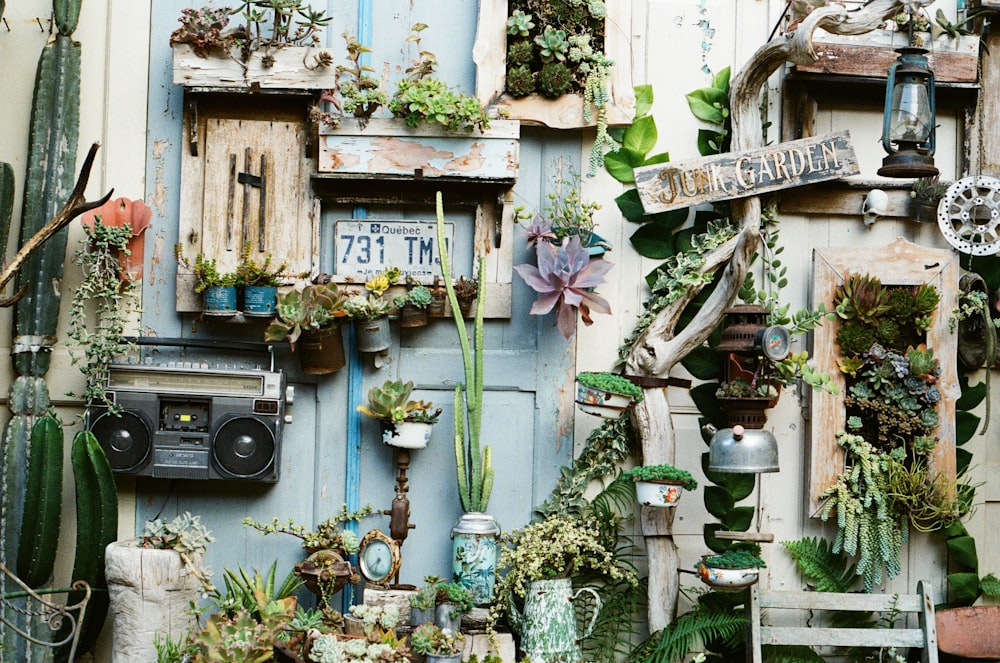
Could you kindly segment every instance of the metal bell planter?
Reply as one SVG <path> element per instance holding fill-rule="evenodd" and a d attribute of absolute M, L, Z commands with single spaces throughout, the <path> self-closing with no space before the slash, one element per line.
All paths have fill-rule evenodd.
<path fill-rule="evenodd" d="M 766 473 L 779 471 L 777 441 L 771 432 L 763 429 L 746 429 L 738 425 L 733 427 L 713 431 L 710 445 L 708 470 L 726 473 Z"/>
<path fill-rule="evenodd" d="M 382 317 L 371 320 L 355 320 L 355 332 L 358 351 L 369 353 L 380 352 L 388 349 L 391 344 L 391 337 L 388 317 Z"/>
<path fill-rule="evenodd" d="M 570 578 L 539 580 L 530 582 L 527 589 L 523 615 L 513 608 L 509 613 L 514 626 L 521 634 L 521 649 L 526 657 L 535 663 L 576 662 L 583 660 L 579 641 L 589 636 L 600 613 L 601 603 L 597 591 L 589 587 L 582 587 L 574 593 Z M 596 604 L 592 611 L 593 617 L 582 635 L 578 634 L 576 611 L 574 601 L 584 592 L 590 593 Z"/>
<path fill-rule="evenodd" d="M 475 605 L 480 606 L 486 605 L 492 600 L 495 586 L 498 555 L 497 548 L 501 530 L 495 518 L 491 515 L 479 512 L 464 513 L 451 531 L 452 545 L 453 579 L 464 586 L 469 592 Z"/>

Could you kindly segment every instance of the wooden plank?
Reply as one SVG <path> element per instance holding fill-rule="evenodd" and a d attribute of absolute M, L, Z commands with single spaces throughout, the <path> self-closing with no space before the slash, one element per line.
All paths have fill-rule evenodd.
<path fill-rule="evenodd" d="M 714 535 L 720 539 L 741 541 L 764 542 L 769 543 L 773 542 L 775 537 L 773 533 L 752 532 L 718 531 Z"/>
<path fill-rule="evenodd" d="M 820 610 L 837 610 L 871 612 L 879 612 L 894 609 L 903 612 L 919 612 L 923 607 L 922 596 L 917 594 L 896 595 L 888 594 L 865 594 L 822 592 L 782 591 L 758 590 L 759 600 L 761 608 Z"/>
<path fill-rule="evenodd" d="M 423 126 L 411 129 L 400 119 L 372 119 L 363 129 L 354 122 L 347 121 L 339 127 L 321 129 L 318 170 L 322 173 L 351 174 L 367 177 L 382 175 L 437 179 L 450 178 L 511 181 L 517 177 L 518 160 L 519 124 L 513 121 L 495 120 L 485 132 L 448 132 L 441 128 Z"/>
<path fill-rule="evenodd" d="M 924 647 L 924 633 L 918 629 L 856 628 L 781 627 L 761 626 L 760 645 L 789 645 L 863 647 Z"/>
<path fill-rule="evenodd" d="M 862 35 L 841 35 L 817 34 L 814 38 L 817 60 L 810 65 L 796 65 L 795 72 L 886 78 L 889 66 L 899 57 L 895 49 L 906 45 L 907 37 L 903 32 L 882 30 Z M 927 58 L 937 82 L 976 83 L 978 78 L 979 37 L 974 35 L 963 36 L 956 40 L 946 36 L 931 41 L 925 33 L 922 37 L 919 33 L 914 37 L 921 40 L 916 45 L 928 49 Z"/>
<path fill-rule="evenodd" d="M 265 68 L 262 64 L 263 51 L 254 52 L 246 66 L 230 55 L 212 55 L 204 58 L 196 55 L 190 44 L 174 44 L 172 48 L 173 56 L 173 84 L 191 87 L 229 88 L 233 91 L 247 91 L 260 88 L 267 89 L 304 89 L 323 90 L 336 86 L 339 75 L 335 66 L 315 66 L 316 56 L 324 50 L 300 45 L 268 50 L 267 54 L 273 58 L 273 65 Z"/>
<path fill-rule="evenodd" d="M 750 196 L 858 174 L 859 170 L 849 133 L 843 132 L 792 141 L 740 153 L 730 153 L 638 168 L 634 170 L 637 189 L 646 213 L 651 214 L 689 207 L 696 204 Z"/>
<path fill-rule="evenodd" d="M 930 283 L 938 289 L 940 299 L 926 338 L 936 357 L 942 358 L 938 386 L 941 392 L 939 407 L 940 424 L 936 431 L 938 441 L 930 456 L 933 469 L 950 478 L 955 477 L 955 401 L 960 393 L 955 360 L 956 335 L 948 331 L 948 319 L 957 302 L 959 266 L 957 254 L 952 250 L 924 248 L 900 238 L 885 247 L 873 248 L 835 248 L 817 249 L 814 253 L 814 306 L 823 303 L 831 311 L 836 290 L 850 273 L 869 274 L 880 279 L 884 285 L 915 285 Z M 818 517 L 821 505 L 818 495 L 834 483 L 844 467 L 844 450 L 837 445 L 835 431 L 841 429 L 846 415 L 844 400 L 846 389 L 844 377 L 837 363 L 839 351 L 835 338 L 838 324 L 823 324 L 813 332 L 813 359 L 815 370 L 830 375 L 839 393 L 813 392 L 811 400 L 809 510 L 812 517 Z"/>
<path fill-rule="evenodd" d="M 837 181 L 788 189 L 780 195 L 779 211 L 789 214 L 843 215 L 861 217 L 864 200 L 872 188 L 881 188 L 878 182 L 865 182 L 855 186 L 853 181 L 850 185 Z M 911 218 L 910 210 L 911 199 L 908 188 L 883 188 L 889 200 L 886 217 Z"/>

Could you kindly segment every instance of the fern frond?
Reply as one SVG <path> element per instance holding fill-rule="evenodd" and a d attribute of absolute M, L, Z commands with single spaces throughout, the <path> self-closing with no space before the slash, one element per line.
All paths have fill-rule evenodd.
<path fill-rule="evenodd" d="M 766 645 L 761 648 L 763 661 L 766 663 L 823 663 L 825 659 L 814 651 L 811 647 L 803 645 L 780 646 L 776 645 Z"/>
<path fill-rule="evenodd" d="M 855 564 L 849 564 L 847 558 L 833 550 L 827 540 L 822 538 L 806 537 L 797 541 L 781 541 L 782 545 L 786 548 L 797 564 L 800 571 L 815 587 L 817 591 L 846 593 L 850 591 L 857 578 Z"/>
<path fill-rule="evenodd" d="M 633 481 L 620 475 L 612 481 L 599 493 L 592 499 L 592 507 L 600 506 L 609 510 L 614 510 L 621 514 L 633 514 L 635 506 L 635 490 Z"/>
<path fill-rule="evenodd" d="M 589 637 L 581 642 L 585 660 L 597 663 L 615 663 L 626 656 L 630 649 L 630 637 L 634 630 L 633 616 L 645 614 L 645 605 L 647 592 L 645 578 L 635 587 L 626 582 L 602 585 L 596 587 L 603 604 L 596 623 Z M 592 618 L 593 613 L 589 612 L 583 616 L 585 621 Z"/>
<path fill-rule="evenodd" d="M 637 663 L 671 663 L 680 659 L 699 644 L 707 641 L 724 640 L 742 634 L 746 623 L 745 616 L 740 612 L 719 612 L 702 609 L 696 609 L 690 612 L 679 615 L 676 620 L 660 631 L 651 635 L 649 640 L 634 651 L 629 659 Z"/>

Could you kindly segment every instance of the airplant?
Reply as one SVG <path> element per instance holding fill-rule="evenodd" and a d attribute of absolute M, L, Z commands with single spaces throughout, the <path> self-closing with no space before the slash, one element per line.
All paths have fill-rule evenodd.
<path fill-rule="evenodd" d="M 605 260 L 591 260 L 588 252 L 582 245 L 579 236 L 572 236 L 560 246 L 545 242 L 539 243 L 537 250 L 537 267 L 529 264 L 518 265 L 513 267 L 526 283 L 540 295 L 530 309 L 530 314 L 543 315 L 557 307 L 557 326 L 567 340 L 574 330 L 576 316 L 575 309 L 579 309 L 584 324 L 592 325 L 591 309 L 600 313 L 611 314 L 611 309 L 607 301 L 590 290 L 604 282 L 603 276 L 614 266 Z"/>

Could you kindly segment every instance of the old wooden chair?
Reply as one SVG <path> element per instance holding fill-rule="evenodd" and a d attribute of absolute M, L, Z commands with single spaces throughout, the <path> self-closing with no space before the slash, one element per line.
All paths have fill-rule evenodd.
<path fill-rule="evenodd" d="M 937 663 L 938 657 L 934 604 L 924 582 L 919 581 L 916 594 L 897 595 L 765 590 L 752 586 L 746 609 L 748 620 L 748 636 L 747 659 L 749 663 L 762 663 L 761 649 L 762 645 L 788 645 L 860 647 L 911 647 L 922 648 L 922 663 Z M 907 613 L 917 613 L 918 628 L 837 628 L 806 625 L 796 626 L 769 626 L 762 623 L 762 612 L 784 609 L 805 610 L 827 610 L 865 612 L 896 612 L 903 616 Z"/>
<path fill-rule="evenodd" d="M 34 591 L 25 584 L 5 566 L 0 563 L 0 573 L 7 577 L 9 586 L 15 586 L 21 589 L 0 595 L 0 631 L 6 626 L 19 636 L 42 647 L 53 648 L 69 645 L 69 661 L 74 660 L 82 623 L 91 594 L 91 587 L 84 581 L 74 581 L 72 589 L 84 592 L 83 598 L 78 602 L 71 605 L 63 605 L 51 602 L 42 597 L 42 590 Z M 32 629 L 32 624 L 37 622 L 42 625 L 43 629 Z M 10 615 L 18 616 L 18 619 L 8 619 Z M 67 590 L 56 590 L 56 593 L 65 593 Z"/>

